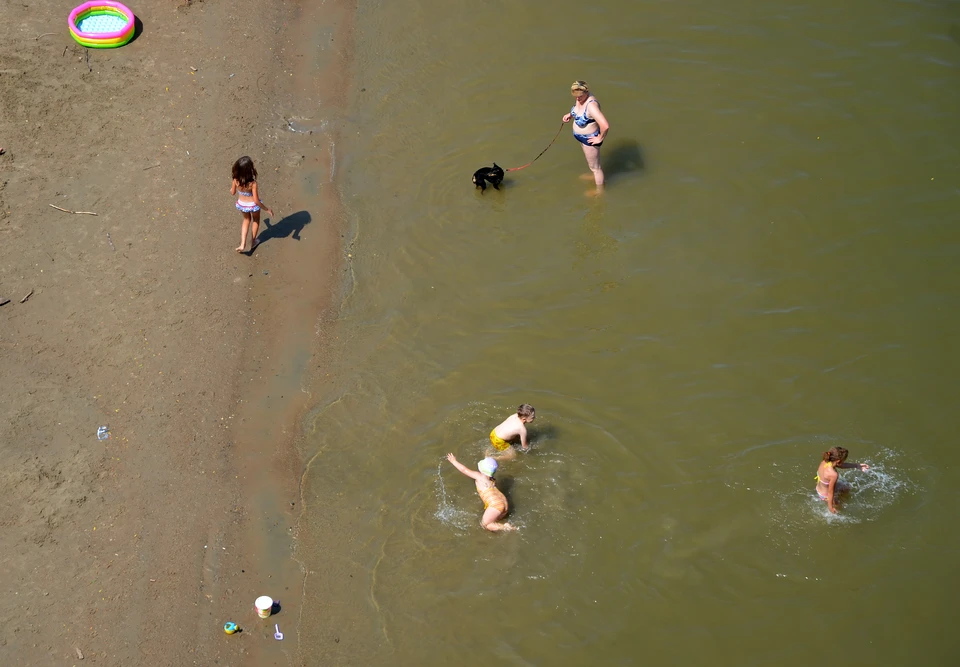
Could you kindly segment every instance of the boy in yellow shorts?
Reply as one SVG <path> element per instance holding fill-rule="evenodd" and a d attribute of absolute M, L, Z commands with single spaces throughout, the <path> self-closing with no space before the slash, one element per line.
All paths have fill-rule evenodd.
<path fill-rule="evenodd" d="M 535 417 L 535 410 L 530 404 L 520 404 L 516 414 L 509 417 L 491 431 L 489 436 L 492 446 L 497 450 L 497 454 L 492 457 L 498 460 L 511 460 L 517 457 L 517 449 L 511 445 L 511 441 L 519 437 L 522 451 L 527 452 L 529 448 L 526 425 L 534 421 Z"/>

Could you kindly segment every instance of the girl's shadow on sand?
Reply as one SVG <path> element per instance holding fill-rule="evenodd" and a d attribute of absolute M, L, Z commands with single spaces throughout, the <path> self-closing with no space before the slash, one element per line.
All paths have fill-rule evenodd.
<path fill-rule="evenodd" d="M 271 239 L 291 237 L 296 240 L 301 240 L 300 235 L 303 228 L 312 221 L 310 213 L 306 211 L 299 211 L 282 218 L 277 222 L 272 225 L 269 218 L 265 218 L 262 223 L 265 228 L 258 234 L 258 246 Z"/>

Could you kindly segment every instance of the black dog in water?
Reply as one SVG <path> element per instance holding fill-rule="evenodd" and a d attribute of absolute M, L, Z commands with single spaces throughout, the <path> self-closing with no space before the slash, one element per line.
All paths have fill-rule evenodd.
<path fill-rule="evenodd" d="M 473 183 L 484 192 L 486 187 L 486 182 L 489 182 L 495 189 L 499 190 L 499 186 L 504 177 L 504 170 L 495 163 L 491 168 L 485 167 L 477 170 L 473 176 Z"/>

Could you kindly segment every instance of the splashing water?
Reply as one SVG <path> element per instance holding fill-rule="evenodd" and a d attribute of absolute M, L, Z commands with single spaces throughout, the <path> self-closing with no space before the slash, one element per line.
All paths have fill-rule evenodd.
<path fill-rule="evenodd" d="M 909 480 L 904 473 L 896 467 L 896 452 L 889 449 L 879 451 L 879 455 L 875 460 L 866 459 L 861 461 L 871 466 L 865 471 L 845 474 L 843 478 L 849 489 L 841 499 L 838 515 L 831 515 L 824 502 L 816 499 L 822 511 L 834 522 L 842 514 L 843 520 L 857 522 L 861 520 L 872 521 L 876 519 L 882 510 L 890 506 L 905 492 L 916 493 L 918 489 L 917 485 Z"/>
<path fill-rule="evenodd" d="M 435 486 L 437 494 L 438 508 L 434 516 L 442 522 L 442 523 L 462 531 L 466 529 L 467 522 L 469 521 L 469 514 L 465 511 L 457 508 L 452 504 L 448 498 L 442 474 L 443 461 L 446 459 L 441 459 L 437 467 L 437 472 Z"/>
<path fill-rule="evenodd" d="M 818 531 L 825 524 L 855 524 L 878 520 L 884 511 L 907 494 L 915 494 L 923 491 L 922 486 L 908 476 L 907 472 L 898 467 L 899 452 L 886 448 L 879 448 L 876 455 L 856 459 L 871 466 L 863 472 L 851 470 L 842 472 L 841 477 L 849 488 L 838 504 L 838 514 L 830 513 L 827 504 L 815 494 L 813 480 L 801 487 L 774 493 L 774 498 L 778 507 L 771 512 L 774 520 L 766 536 L 779 548 L 799 553 L 809 541 L 811 531 Z M 778 477 L 807 480 L 809 470 L 797 468 L 779 471 Z"/>

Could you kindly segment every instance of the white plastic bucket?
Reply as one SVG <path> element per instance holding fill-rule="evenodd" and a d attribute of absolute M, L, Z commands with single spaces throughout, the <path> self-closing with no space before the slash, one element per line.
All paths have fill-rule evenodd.
<path fill-rule="evenodd" d="M 255 602 L 255 606 L 258 616 L 265 619 L 271 615 L 273 604 L 273 600 L 268 596 L 259 596 Z"/>

